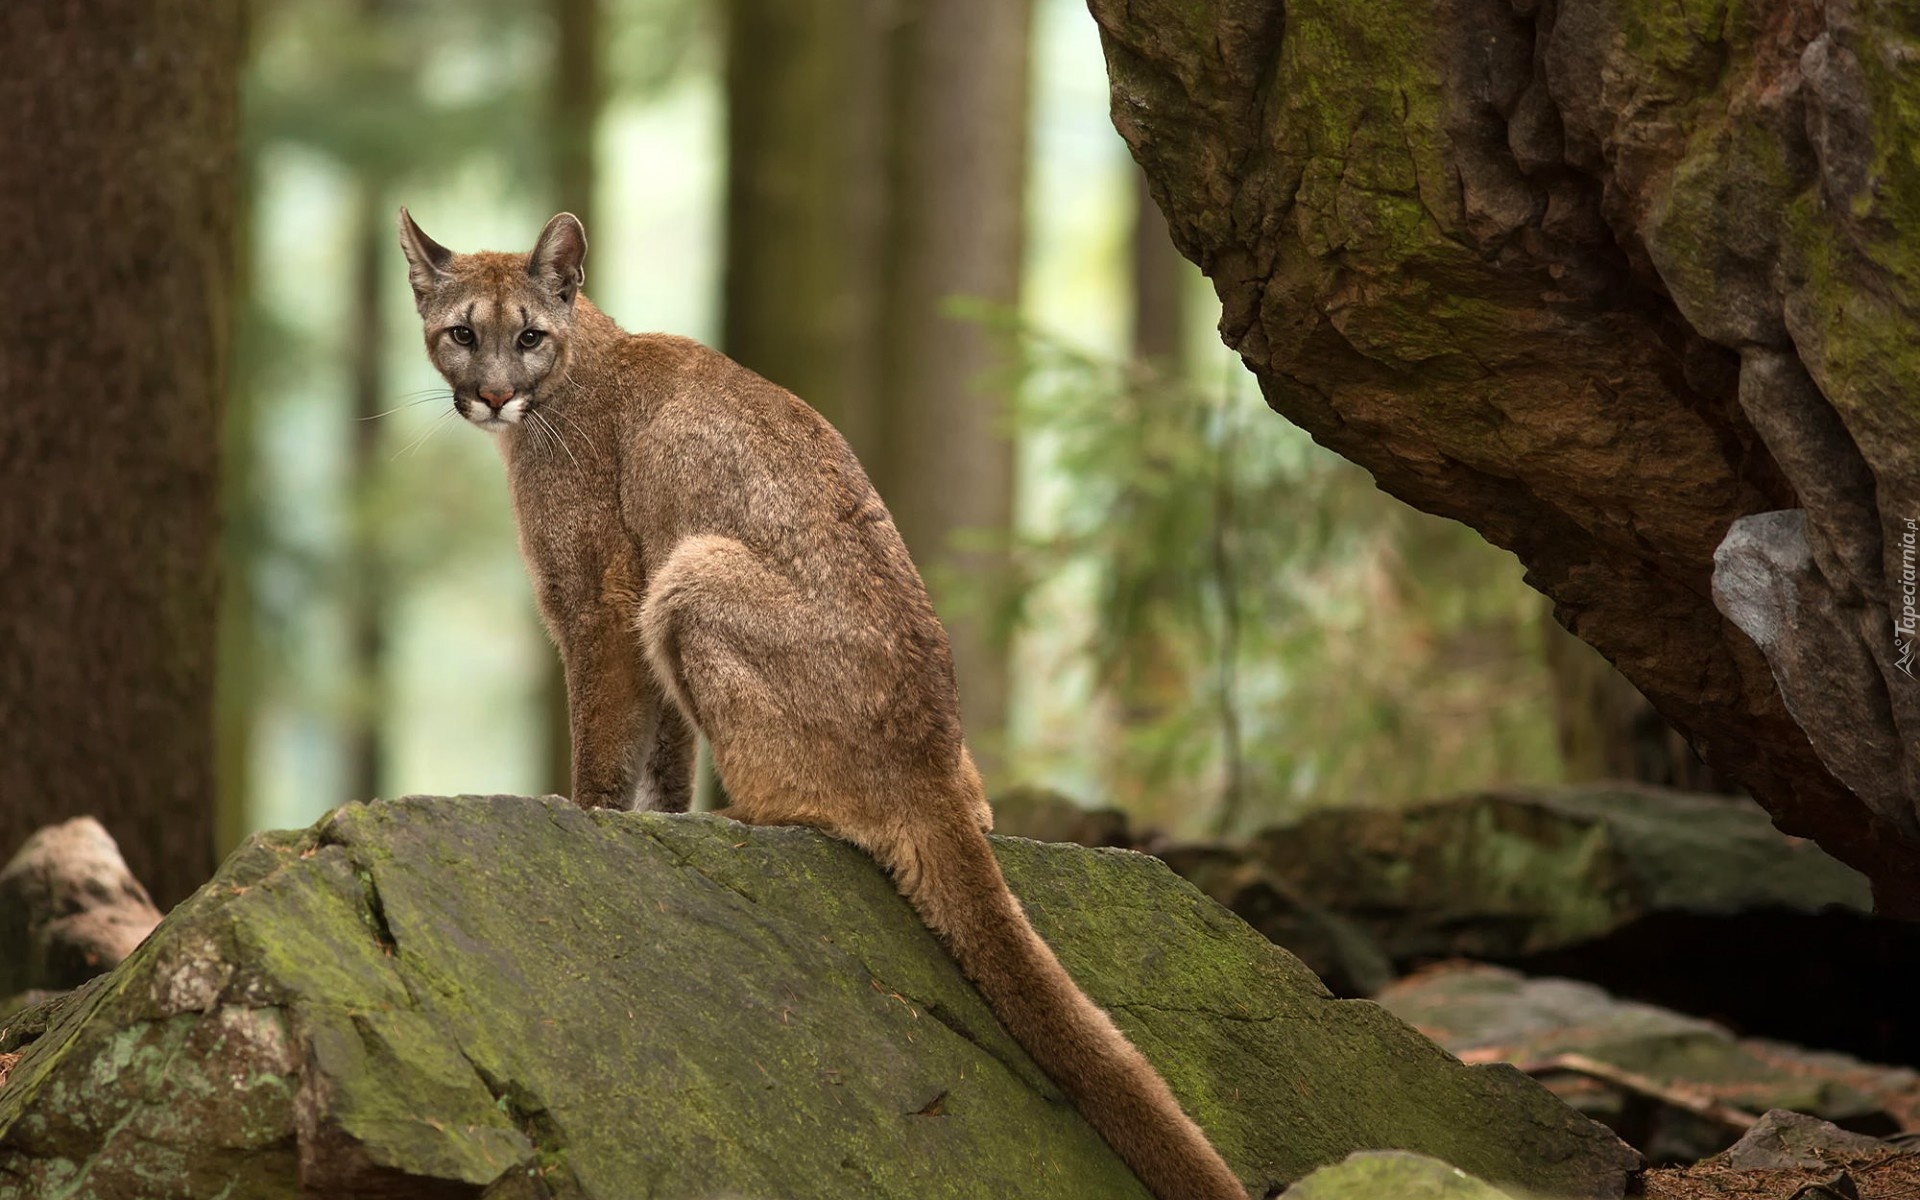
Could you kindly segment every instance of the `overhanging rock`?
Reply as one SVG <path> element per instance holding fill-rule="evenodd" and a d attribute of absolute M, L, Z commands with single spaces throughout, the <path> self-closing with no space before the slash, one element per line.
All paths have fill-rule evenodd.
<path fill-rule="evenodd" d="M 1177 245 L 1211 278 L 1222 303 L 1221 334 L 1259 379 L 1266 402 L 1415 507 L 1463 521 L 1518 557 L 1563 624 L 1613 662 L 1722 775 L 1742 783 L 1787 833 L 1809 837 L 1872 880 L 1881 910 L 1920 919 L 1920 758 L 1920 684 L 1913 675 L 1920 542 L 1920 358 L 1910 336 L 1920 314 L 1920 181 L 1910 150 L 1920 118 L 1920 29 L 1909 6 L 1848 0 L 1774 0 L 1750 5 L 1621 3 L 1616 0 L 1369 0 L 1089 0 L 1105 44 L 1115 124 L 1143 168 Z M 1787 648 L 1798 684 L 1712 604 L 1713 553 L 1740 517 L 1804 509 L 1806 554 L 1822 586 Z"/>
<path fill-rule="evenodd" d="M 0 1096 L 0 1197 L 83 1194 L 103 1199 L 213 1196 L 675 1197 L 1145 1197 L 1136 1181 L 1010 1039 L 872 862 L 851 847 L 802 829 L 750 829 L 715 818 L 577 811 L 562 801 L 465 797 L 346 807 L 308 831 L 255 838 L 118 969 L 74 994 L 23 1052 Z M 1508 1067 L 1466 1067 L 1370 1002 L 1333 1000 L 1306 969 L 1148 857 L 1002 839 L 996 846 L 1013 885 L 1070 970 L 1143 1048 L 1250 1186 L 1278 1184 L 1366 1147 L 1416 1150 L 1499 1184 L 1551 1196 L 1619 1196 L 1632 1152 Z"/>

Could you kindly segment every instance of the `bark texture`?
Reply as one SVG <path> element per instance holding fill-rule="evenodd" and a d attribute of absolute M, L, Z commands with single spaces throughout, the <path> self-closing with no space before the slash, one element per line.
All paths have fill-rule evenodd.
<path fill-rule="evenodd" d="M 11 853 L 35 827 L 92 813 L 119 838 L 129 863 L 164 909 L 212 873 L 216 468 L 231 296 L 237 97 L 244 7 L 235 0 L 204 4 L 79 0 L 73 3 L 0 5 L 0 39 L 11 65 L 0 82 L 0 110 L 8 114 L 0 157 L 0 223 L 9 233 L 0 263 L 7 418 L 0 430 L 0 758 L 8 772 L 0 814 L 0 853 Z"/>
<path fill-rule="evenodd" d="M 888 4 L 883 0 L 730 0 L 727 61 L 729 178 L 723 348 L 733 358 L 803 397 L 838 428 L 866 464 L 877 461 L 878 324 L 886 190 Z"/>
<path fill-rule="evenodd" d="M 1920 115 L 1920 14 L 1902 6 L 1814 0 L 1668 5 L 1629 0 L 1229 1 L 1207 7 L 1169 0 L 1092 0 L 1106 44 L 1116 124 L 1145 168 L 1179 245 L 1212 279 L 1223 303 L 1222 334 L 1260 378 L 1268 403 L 1417 507 L 1465 521 L 1520 557 L 1566 627 L 1609 657 L 1720 773 L 1746 786 L 1786 831 L 1811 837 L 1871 877 L 1884 910 L 1920 916 L 1920 796 L 1913 753 L 1920 711 L 1912 670 L 1912 520 L 1920 509 L 1920 358 L 1909 342 L 1920 303 L 1920 164 L 1909 151 Z M 1739 518 L 1790 510 L 1726 544 L 1716 608 L 1715 554 Z"/>
<path fill-rule="evenodd" d="M 388 623 L 393 605 L 392 571 L 383 534 L 386 515 L 366 498 L 379 496 L 382 469 L 390 460 L 379 419 L 389 402 L 383 358 L 392 239 L 393 224 L 384 172 L 362 165 L 356 184 L 350 296 L 354 331 L 349 352 L 354 414 L 349 447 L 350 495 L 356 497 L 351 528 L 351 570 L 343 605 L 351 696 L 344 724 L 343 753 L 348 796 L 364 802 L 381 796 L 389 758 L 385 734 L 389 687 Z"/>

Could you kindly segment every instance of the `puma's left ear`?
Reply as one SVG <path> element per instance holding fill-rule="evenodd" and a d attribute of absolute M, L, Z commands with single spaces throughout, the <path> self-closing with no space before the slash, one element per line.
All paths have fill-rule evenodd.
<path fill-rule="evenodd" d="M 398 228 L 401 247 L 408 263 L 410 280 L 417 307 L 424 311 L 425 296 L 447 279 L 448 268 L 453 256 L 452 252 L 426 235 L 413 220 L 406 208 L 401 207 L 398 214 Z"/>
<path fill-rule="evenodd" d="M 555 216 L 547 223 L 528 259 L 527 270 L 530 277 L 547 287 L 564 303 L 570 303 L 584 282 L 584 260 L 587 244 L 583 226 L 573 214 L 564 212 Z"/>

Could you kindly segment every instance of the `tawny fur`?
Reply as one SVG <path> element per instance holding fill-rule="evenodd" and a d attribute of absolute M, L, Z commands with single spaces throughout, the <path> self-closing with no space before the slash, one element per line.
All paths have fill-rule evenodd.
<path fill-rule="evenodd" d="M 423 235 L 402 210 L 401 235 L 432 359 L 452 386 L 461 415 L 496 431 L 511 487 L 520 541 L 543 615 L 563 658 L 574 746 L 573 799 L 584 806 L 686 808 L 695 728 L 707 736 L 737 820 L 813 826 L 854 842 L 876 858 L 1013 1034 L 1161 1200 L 1246 1200 L 1244 1189 L 1149 1064 L 1067 975 L 1009 892 L 984 834 L 992 817 L 963 737 L 947 638 L 891 518 L 842 438 L 799 398 L 687 338 L 626 334 L 579 293 L 586 238 L 571 215 L 555 217 L 531 254 L 452 254 Z M 531 348 L 518 342 L 528 328 L 540 334 Z"/>

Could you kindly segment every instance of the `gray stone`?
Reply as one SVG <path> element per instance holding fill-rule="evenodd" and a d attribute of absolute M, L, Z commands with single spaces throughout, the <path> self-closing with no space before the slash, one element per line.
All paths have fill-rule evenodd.
<path fill-rule="evenodd" d="M 1719 1161 L 1736 1170 L 1770 1170 L 1800 1168 L 1825 1169 L 1896 1153 L 1896 1149 L 1880 1139 L 1844 1130 L 1824 1120 L 1794 1111 L 1771 1109 L 1733 1145 L 1718 1155 Z"/>
<path fill-rule="evenodd" d="M 0 872 L 0 998 L 19 992 L 70 989 L 118 963 L 148 935 L 162 918 L 143 887 L 131 874 L 114 841 L 96 819 L 83 817 L 37 830 Z"/>
<path fill-rule="evenodd" d="M 1794 509 L 1746 516 L 1733 523 L 1715 556 L 1713 591 L 1717 606 L 1763 651 L 1789 711 L 1811 738 L 1826 767 L 1871 810 L 1893 827 L 1920 837 L 1920 791 L 1909 784 L 1917 765 L 1908 761 L 1901 739 L 1886 734 L 1903 724 L 1895 710 L 1912 706 L 1913 697 L 1899 694 L 1871 648 L 1869 632 L 1891 643 L 1889 630 L 1850 594 L 1831 585 L 1815 562 L 1806 510 Z"/>

